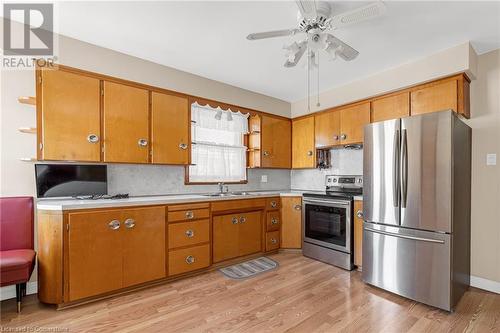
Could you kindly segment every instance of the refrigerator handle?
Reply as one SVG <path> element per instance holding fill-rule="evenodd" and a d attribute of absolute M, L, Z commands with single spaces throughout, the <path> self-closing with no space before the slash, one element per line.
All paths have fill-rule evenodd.
<path fill-rule="evenodd" d="M 381 230 L 373 229 L 365 226 L 363 229 L 366 231 L 394 237 L 412 240 L 421 241 L 444 244 L 445 242 L 444 240 L 427 238 L 419 237 L 410 235 L 406 235 L 402 234 L 389 232 Z"/>
<path fill-rule="evenodd" d="M 399 167 L 400 145 L 400 136 L 399 129 L 395 131 L 394 137 L 394 141 L 393 145 L 394 145 L 393 168 L 393 206 L 398 208 L 399 204 L 400 194 L 399 183 L 400 183 L 399 176 Z"/>
<path fill-rule="evenodd" d="M 401 207 L 406 209 L 407 200 L 407 196 L 408 174 L 408 161 L 407 138 L 407 130 L 403 128 L 402 132 L 402 136 L 401 159 Z"/>

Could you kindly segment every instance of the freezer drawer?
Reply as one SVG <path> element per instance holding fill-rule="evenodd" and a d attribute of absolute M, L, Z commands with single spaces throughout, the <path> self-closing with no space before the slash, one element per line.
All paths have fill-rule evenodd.
<path fill-rule="evenodd" d="M 384 226 L 365 222 L 363 228 L 363 280 L 368 283 L 381 288 L 423 303 L 449 311 L 451 310 L 450 251 L 451 238 L 450 234 L 437 233 L 389 226 Z"/>

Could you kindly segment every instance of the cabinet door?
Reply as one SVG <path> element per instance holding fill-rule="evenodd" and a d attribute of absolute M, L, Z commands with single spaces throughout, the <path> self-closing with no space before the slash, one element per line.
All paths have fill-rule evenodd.
<path fill-rule="evenodd" d="M 405 93 L 394 95 L 387 97 L 382 98 L 372 101 L 371 106 L 371 122 L 376 122 L 388 120 L 392 119 L 396 119 L 409 116 L 410 100 L 409 96 L 410 96 L 409 92 L 405 92 Z"/>
<path fill-rule="evenodd" d="M 366 103 L 357 105 L 346 108 L 336 112 L 340 112 L 341 134 L 341 144 L 346 145 L 344 144 L 363 143 L 363 128 L 365 125 L 370 123 L 370 103 L 368 102 Z"/>
<path fill-rule="evenodd" d="M 458 87 L 456 79 L 436 84 L 411 92 L 411 115 L 415 115 L 451 109 L 457 112 L 458 96 Z"/>
<path fill-rule="evenodd" d="M 125 287 L 162 278 L 166 276 L 166 271 L 165 212 L 165 207 L 153 207 L 122 210 L 122 224 L 121 231 L 123 238 L 123 287 Z"/>
<path fill-rule="evenodd" d="M 359 267 L 363 266 L 362 265 L 362 251 L 363 229 L 363 219 L 362 215 L 363 211 L 363 202 L 358 200 L 354 201 L 354 202 L 354 264 Z"/>
<path fill-rule="evenodd" d="M 282 197 L 282 209 L 281 244 L 281 248 L 302 248 L 302 197 Z"/>
<path fill-rule="evenodd" d="M 111 162 L 142 163 L 148 163 L 149 157 L 149 123 L 148 119 L 149 107 L 149 91 L 130 86 L 104 81 L 104 162 Z"/>
<path fill-rule="evenodd" d="M 151 127 L 152 133 L 151 132 L 152 140 L 151 144 L 152 154 L 152 162 L 160 164 L 189 164 L 189 151 L 190 153 L 189 134 L 190 124 L 188 98 L 154 92 L 152 92 L 152 114 L 151 119 L 152 123 Z"/>
<path fill-rule="evenodd" d="M 213 216 L 213 263 L 236 257 L 239 255 L 239 243 L 238 239 L 239 235 L 239 216 L 236 214 L 228 214 L 230 215 Z"/>
<path fill-rule="evenodd" d="M 239 234 L 238 238 L 239 246 L 239 256 L 243 256 L 261 251 L 262 247 L 262 229 L 261 214 L 260 210 L 255 212 L 243 213 L 239 214 Z"/>
<path fill-rule="evenodd" d="M 69 296 L 69 301 L 71 301 L 104 293 L 122 288 L 123 284 L 122 278 L 123 274 L 122 263 L 122 242 L 120 221 L 121 217 L 120 211 L 108 211 L 73 213 L 69 214 L 68 258 Z"/>
<path fill-rule="evenodd" d="M 336 145 L 340 143 L 340 112 L 336 111 L 330 111 L 322 113 L 315 115 L 315 147 L 319 148 L 326 147 L 330 147 Z"/>
<path fill-rule="evenodd" d="M 292 121 L 292 168 L 315 168 L 315 156 L 314 141 L 315 137 L 314 132 L 314 116 L 307 117 Z"/>
<path fill-rule="evenodd" d="M 263 115 L 261 121 L 262 155 L 261 166 L 265 168 L 291 168 L 291 120 L 278 118 Z"/>
<path fill-rule="evenodd" d="M 41 98 L 42 136 L 43 149 L 42 154 L 42 159 L 49 160 L 64 160 L 96 162 L 100 161 L 100 83 L 98 79 L 87 76 L 72 73 L 60 70 L 42 70 L 41 96 L 36 98 Z"/>

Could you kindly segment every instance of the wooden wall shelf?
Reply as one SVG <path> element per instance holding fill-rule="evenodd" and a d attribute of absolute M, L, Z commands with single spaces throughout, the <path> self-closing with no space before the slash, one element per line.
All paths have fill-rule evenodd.
<path fill-rule="evenodd" d="M 17 129 L 19 130 L 18 131 L 22 133 L 35 134 L 37 133 L 37 128 L 35 127 L 21 127 Z"/>
<path fill-rule="evenodd" d="M 30 105 L 36 106 L 36 98 L 32 96 L 20 96 L 18 99 L 19 103 Z"/>

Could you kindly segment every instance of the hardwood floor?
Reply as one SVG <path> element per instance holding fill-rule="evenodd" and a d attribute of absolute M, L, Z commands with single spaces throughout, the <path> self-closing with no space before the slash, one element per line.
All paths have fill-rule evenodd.
<path fill-rule="evenodd" d="M 52 307 L 39 303 L 34 295 L 25 298 L 22 314 L 15 313 L 15 300 L 4 301 L 1 305 L 1 331 L 7 331 L 11 328 L 22 327 L 43 330 L 50 327 L 52 332 L 219 332 L 227 331 L 238 332 L 432 332 L 500 332 L 500 295 L 471 288 L 462 299 L 454 313 L 450 314 L 403 298 L 364 284 L 359 272 L 349 272 L 313 260 L 296 253 L 282 253 L 270 256 L 281 264 L 279 269 L 243 281 L 229 280 L 216 271 L 73 308 L 57 311 Z"/>

